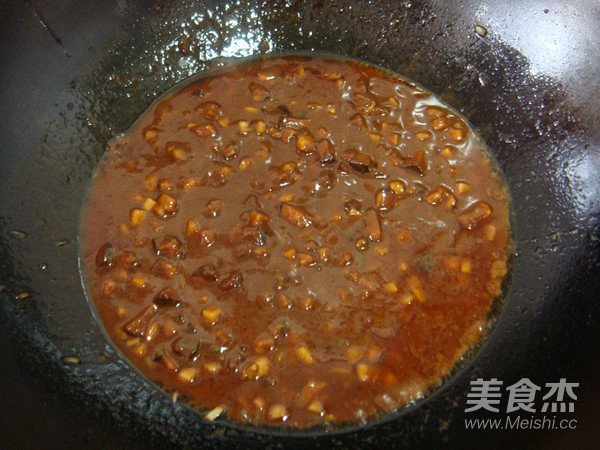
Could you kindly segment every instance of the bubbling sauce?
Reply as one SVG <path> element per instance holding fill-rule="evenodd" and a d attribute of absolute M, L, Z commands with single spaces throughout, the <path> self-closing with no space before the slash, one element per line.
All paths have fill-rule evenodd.
<path fill-rule="evenodd" d="M 114 343 L 142 372 L 168 390 L 180 392 L 211 421 L 221 416 L 237 422 L 305 427 L 361 421 L 388 413 L 424 395 L 448 373 L 482 335 L 494 300 L 500 296 L 512 247 L 508 191 L 486 150 L 461 117 L 423 89 L 375 67 L 345 59 L 289 56 L 241 63 L 187 84 L 157 101 L 130 130 L 113 140 L 94 177 L 82 220 L 82 274 L 95 309 Z"/>

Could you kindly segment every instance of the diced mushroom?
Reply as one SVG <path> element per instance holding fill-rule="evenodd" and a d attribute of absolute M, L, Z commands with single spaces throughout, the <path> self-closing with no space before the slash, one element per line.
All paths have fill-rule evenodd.
<path fill-rule="evenodd" d="M 348 215 L 352 218 L 362 217 L 362 206 L 360 202 L 358 200 L 354 199 L 349 199 L 344 202 L 344 209 Z"/>
<path fill-rule="evenodd" d="M 176 237 L 172 235 L 166 235 L 163 239 L 157 246 L 155 243 L 155 250 L 157 255 L 166 255 L 177 258 L 181 258 L 183 255 L 182 249 L 182 244 L 180 240 Z"/>
<path fill-rule="evenodd" d="M 298 131 L 303 129 L 307 127 L 309 123 L 309 120 L 305 118 L 301 118 L 293 117 L 289 115 L 283 115 L 279 122 L 279 128 L 290 128 Z"/>
<path fill-rule="evenodd" d="M 192 274 L 193 277 L 198 277 L 202 279 L 207 282 L 217 282 L 219 279 L 219 273 L 213 264 L 204 264 L 198 269 L 194 272 Z"/>
<path fill-rule="evenodd" d="M 254 101 L 258 102 L 262 102 L 267 100 L 270 98 L 271 94 L 269 90 L 263 86 L 257 83 L 250 83 L 249 88 L 251 94 Z"/>
<path fill-rule="evenodd" d="M 423 150 L 419 150 L 413 155 L 403 159 L 403 167 L 410 169 L 416 170 L 419 174 L 423 175 L 427 173 L 428 169 L 428 162 L 426 152 Z"/>
<path fill-rule="evenodd" d="M 270 219 L 270 217 L 265 213 L 261 211 L 253 210 L 250 213 L 249 223 L 253 226 L 261 225 L 262 224 L 267 223 Z"/>
<path fill-rule="evenodd" d="M 181 298 L 179 294 L 175 289 L 169 287 L 162 290 L 154 297 L 153 302 L 157 307 L 177 307 L 181 305 Z"/>
<path fill-rule="evenodd" d="M 213 124 L 209 123 L 203 124 L 196 124 L 188 128 L 198 136 L 202 138 L 214 137 L 218 135 L 218 130 Z"/>
<path fill-rule="evenodd" d="M 196 107 L 196 111 L 202 112 L 205 118 L 209 120 L 214 120 L 218 118 L 221 114 L 221 106 L 215 102 L 209 101 L 201 104 Z"/>
<path fill-rule="evenodd" d="M 311 225 L 312 221 L 311 216 L 305 208 L 301 206 L 293 205 L 284 201 L 280 206 L 280 216 L 284 219 L 289 223 L 298 227 L 299 228 L 305 228 Z"/>
<path fill-rule="evenodd" d="M 139 337 L 143 336 L 147 328 L 150 321 L 153 317 L 156 311 L 156 307 L 153 305 L 151 305 L 146 307 L 139 313 L 123 326 L 124 331 L 128 334 L 132 336 Z"/>
<path fill-rule="evenodd" d="M 166 279 L 170 279 L 174 277 L 177 273 L 177 269 L 174 265 L 169 263 L 162 258 L 158 258 L 153 264 L 151 269 L 153 274 L 160 278 Z"/>
<path fill-rule="evenodd" d="M 119 253 L 117 257 L 118 265 L 130 271 L 135 269 L 140 266 L 140 262 L 136 254 L 133 251 L 125 250 Z"/>
<path fill-rule="evenodd" d="M 106 269 L 112 268 L 116 262 L 116 251 L 110 243 L 106 243 L 100 247 L 96 255 L 95 261 L 96 267 Z"/>
<path fill-rule="evenodd" d="M 368 209 L 364 215 L 364 222 L 367 233 L 370 240 L 375 242 L 379 242 L 382 238 L 382 230 L 379 215 L 376 210 L 372 209 Z"/>
<path fill-rule="evenodd" d="M 458 216 L 458 221 L 461 226 L 469 230 L 473 230 L 477 228 L 492 214 L 493 210 L 491 206 L 487 203 L 482 201 L 478 201 L 470 206 L 465 210 Z"/>
<path fill-rule="evenodd" d="M 224 275 L 219 283 L 219 289 L 226 291 L 237 288 L 241 287 L 243 283 L 243 278 L 242 273 L 236 270 Z"/>
<path fill-rule="evenodd" d="M 376 192 L 375 197 L 376 207 L 382 211 L 390 210 L 393 206 L 395 198 L 395 194 L 393 190 L 389 189 L 381 189 Z"/>
<path fill-rule="evenodd" d="M 366 174 L 373 165 L 374 167 L 374 162 L 370 155 L 354 150 L 353 150 L 348 153 L 344 155 L 351 168 L 357 172 L 362 174 Z"/>

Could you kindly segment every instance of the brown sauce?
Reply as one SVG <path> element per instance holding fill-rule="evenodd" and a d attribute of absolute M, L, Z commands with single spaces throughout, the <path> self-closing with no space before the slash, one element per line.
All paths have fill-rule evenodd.
<path fill-rule="evenodd" d="M 420 397 L 443 378 L 481 336 L 494 300 L 500 295 L 512 243 L 509 222 L 509 198 L 505 184 L 491 164 L 486 150 L 460 117 L 427 92 L 373 67 L 342 59 L 286 57 L 249 62 L 192 82 L 160 100 L 126 133 L 112 141 L 92 183 L 82 222 L 83 276 L 99 316 L 112 340 L 142 372 L 168 389 L 182 394 L 211 420 L 220 415 L 234 421 L 306 427 L 319 424 L 362 421 L 393 410 Z"/>

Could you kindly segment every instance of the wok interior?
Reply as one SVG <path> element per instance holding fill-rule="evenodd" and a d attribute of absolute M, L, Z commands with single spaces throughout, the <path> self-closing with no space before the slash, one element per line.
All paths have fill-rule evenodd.
<path fill-rule="evenodd" d="M 448 5 L 431 2 L 376 2 L 372 4 L 337 2 L 264 2 L 224 3 L 218 2 L 112 3 L 100 1 L 78 6 L 77 15 L 67 1 L 53 5 L 6 6 L 4 12 L 22 16 L 9 29 L 15 37 L 27 33 L 31 45 L 14 38 L 14 46 L 1 49 L 12 64 L 2 72 L 1 115 L 6 118 L 1 134 L 0 283 L 6 287 L 0 317 L 10 334 L 22 370 L 97 414 L 100 421 L 137 444 L 175 442 L 187 444 L 244 445 L 298 444 L 351 446 L 366 442 L 418 444 L 458 438 L 464 433 L 462 418 L 470 379 L 481 377 L 518 381 L 520 375 L 544 382 L 572 373 L 583 379 L 588 375 L 571 362 L 585 359 L 598 340 L 594 324 L 600 308 L 591 304 L 598 251 L 598 222 L 600 179 L 598 148 L 600 126 L 593 120 L 599 109 L 597 78 L 597 49 L 592 46 L 599 26 L 586 11 L 593 6 L 583 2 L 574 11 L 535 3 L 513 9 L 484 4 Z M 466 116 L 492 150 L 504 171 L 513 196 L 517 247 L 512 286 L 504 310 L 487 343 L 468 366 L 435 395 L 401 415 L 366 427 L 347 428 L 327 437 L 309 432 L 294 437 L 202 422 L 196 413 L 166 396 L 132 370 L 107 343 L 90 312 L 79 281 L 76 243 L 79 212 L 92 170 L 111 136 L 128 128 L 155 97 L 186 77 L 209 67 L 227 63 L 227 58 L 277 52 L 314 50 L 358 58 L 395 71 L 423 85 Z M 550 45 L 547 36 L 563 29 L 580 31 L 559 36 Z M 30 297 L 16 302 L 18 293 L 32 293 Z M 8 233 L 17 230 L 26 231 L 26 238 Z"/>

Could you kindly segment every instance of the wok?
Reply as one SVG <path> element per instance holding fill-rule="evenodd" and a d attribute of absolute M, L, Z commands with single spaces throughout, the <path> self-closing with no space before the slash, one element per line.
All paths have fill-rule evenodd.
<path fill-rule="evenodd" d="M 600 307 L 598 299 L 600 196 L 600 6 L 595 1 L 490 1 L 440 2 L 432 0 L 328 1 L 135 1 L 5 0 L 0 6 L 2 29 L 0 52 L 0 313 L 2 391 L 0 405 L 2 443 L 9 447 L 165 448 L 170 447 L 260 448 L 265 447 L 348 448 L 422 446 L 535 446 L 592 445 L 600 438 L 594 404 L 600 392 L 597 378 Z M 514 199 L 514 228 L 517 244 L 512 287 L 488 339 L 461 371 L 425 400 L 385 420 L 328 433 L 267 432 L 223 423 L 207 423 L 195 412 L 166 395 L 131 368 L 104 337 L 90 311 L 79 280 L 77 257 L 78 214 L 93 168 L 103 152 L 108 139 L 129 126 L 156 96 L 186 77 L 226 59 L 268 51 L 316 50 L 354 57 L 383 66 L 417 81 L 464 114 L 491 148 L 504 171 Z M 464 413 L 470 380 L 498 378 L 507 386 L 527 377 L 539 386 L 562 378 L 580 383 L 574 412 L 569 417 L 578 419 L 577 430 L 558 430 L 466 431 L 465 417 L 503 417 L 507 414 Z"/>

